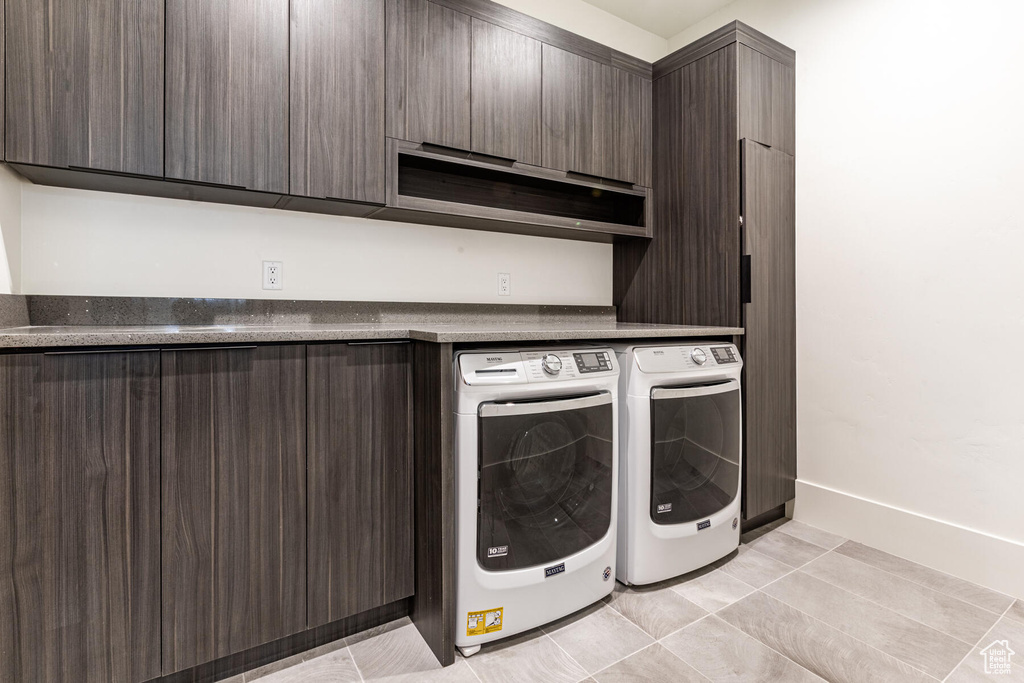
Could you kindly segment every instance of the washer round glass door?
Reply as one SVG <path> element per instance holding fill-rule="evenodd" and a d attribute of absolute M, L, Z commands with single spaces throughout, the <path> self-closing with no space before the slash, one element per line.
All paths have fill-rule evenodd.
<path fill-rule="evenodd" d="M 595 395 L 525 402 L 481 404 L 479 415 L 479 476 L 477 530 L 478 563 L 486 570 L 501 571 L 547 564 L 573 554 L 599 541 L 610 529 L 613 474 L 613 412 L 611 395 L 606 392 Z"/>
<path fill-rule="evenodd" d="M 702 521 L 729 505 L 739 494 L 741 441 L 740 391 L 738 381 L 730 380 L 712 384 L 673 388 L 654 388 L 651 394 L 652 417 L 651 494 L 650 517 L 654 523 L 663 525 Z"/>

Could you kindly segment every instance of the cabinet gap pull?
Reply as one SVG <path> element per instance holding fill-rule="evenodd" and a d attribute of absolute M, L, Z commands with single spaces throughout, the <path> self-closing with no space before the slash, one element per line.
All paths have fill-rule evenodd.
<path fill-rule="evenodd" d="M 221 346 L 199 347 L 187 347 L 177 348 L 173 347 L 161 349 L 164 351 L 176 352 L 197 351 L 235 350 L 252 350 L 258 347 L 255 345 L 235 345 L 230 346 Z"/>
<path fill-rule="evenodd" d="M 123 348 L 101 349 L 90 348 L 56 351 L 44 351 L 42 355 L 50 355 L 54 356 L 67 355 L 107 354 L 118 353 L 136 353 L 158 351 L 161 349 L 155 347 L 138 347 L 134 348 Z"/>
<path fill-rule="evenodd" d="M 406 344 L 411 343 L 410 340 L 383 340 L 381 341 L 355 341 L 347 342 L 347 345 L 373 345 L 396 344 Z"/>

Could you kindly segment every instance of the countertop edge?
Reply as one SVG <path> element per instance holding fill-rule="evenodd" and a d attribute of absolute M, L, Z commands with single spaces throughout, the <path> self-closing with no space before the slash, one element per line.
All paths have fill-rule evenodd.
<path fill-rule="evenodd" d="M 744 328 L 704 326 L 667 326 L 642 328 L 622 327 L 576 327 L 568 320 L 564 327 L 548 329 L 523 324 L 523 329 L 474 329 L 470 324 L 463 329 L 447 329 L 430 326 L 371 325 L 349 329 L 267 329 L 195 330 L 184 328 L 173 330 L 93 330 L 69 325 L 67 330 L 39 332 L 30 327 L 0 329 L 0 350 L 59 348 L 151 346 L 179 346 L 217 344 L 336 342 L 371 340 L 390 341 L 407 340 L 442 343 L 558 342 L 562 341 L 684 338 L 738 336 L 744 333 Z"/>

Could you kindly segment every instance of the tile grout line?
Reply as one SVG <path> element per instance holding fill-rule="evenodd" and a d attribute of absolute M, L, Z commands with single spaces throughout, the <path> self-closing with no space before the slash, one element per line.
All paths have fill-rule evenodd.
<path fill-rule="evenodd" d="M 940 679 L 878 648 L 842 630 L 837 628 L 810 614 L 788 603 L 758 589 L 759 592 L 770 600 L 774 600 L 825 626 L 827 628 L 842 634 L 860 643 L 870 649 L 874 650 L 888 658 L 905 665 L 930 679 L 939 681 Z"/>
<path fill-rule="evenodd" d="M 947 675 L 942 679 L 942 683 L 945 683 L 968 659 L 988 636 L 1003 619 L 1015 603 L 1011 604 L 989 629 L 981 636 L 977 642 Z"/>
<path fill-rule="evenodd" d="M 584 680 L 590 676 L 589 670 L 580 663 L 554 640 L 554 639 L 542 626 L 540 629 L 545 637 L 547 638 L 574 663 L 582 670 L 588 674 L 582 680 Z"/>
<path fill-rule="evenodd" d="M 836 584 L 826 579 L 804 572 L 805 575 L 811 578 L 822 582 L 843 592 L 882 608 L 897 615 L 927 628 L 957 641 L 966 645 L 971 645 L 970 642 L 966 641 L 959 637 L 942 630 L 934 626 L 932 626 L 918 619 L 903 613 L 871 598 L 863 596 Z M 800 571 L 811 563 L 806 564 L 797 571 Z M 838 553 L 836 554 L 842 557 L 848 557 L 839 553 Z M 947 595 L 936 591 L 932 591 L 943 595 Z M 772 584 L 766 584 L 766 587 Z M 786 577 L 780 577 L 781 579 Z M 919 583 L 914 585 L 920 585 Z M 819 556 L 824 557 L 825 555 Z"/>
<path fill-rule="evenodd" d="M 348 654 L 352 661 L 360 678 L 361 683 L 365 683 L 365 678 L 364 678 L 355 656 L 347 642 L 347 636 L 345 641 L 345 647 L 344 649 L 348 651 Z"/>
<path fill-rule="evenodd" d="M 991 614 L 1001 614 L 951 594 L 943 590 L 936 589 L 919 582 L 860 559 L 843 553 L 836 553 L 842 556 L 891 575 L 963 603 L 971 607 L 982 610 Z M 864 544 L 859 544 L 876 551 L 884 553 L 896 558 L 935 572 L 978 588 L 1015 600 L 1013 597 L 966 580 L 906 559 Z M 1011 602 L 1007 610 L 1016 602 Z M 851 542 L 860 543 L 855 541 L 846 541 Z"/>
<path fill-rule="evenodd" d="M 720 617 L 718 617 L 719 621 L 720 621 L 728 627 L 753 640 L 757 643 L 763 646 L 769 650 L 777 654 L 784 659 L 791 662 L 800 669 L 805 671 L 817 678 L 823 681 L 827 681 L 826 680 L 790 657 L 768 644 L 763 642 L 758 638 L 744 631 L 731 623 Z M 678 655 L 675 655 L 687 664 L 699 672 L 699 671 L 694 665 L 689 662 L 684 658 Z M 710 614 L 697 621 L 700 621 L 707 617 L 714 616 L 718 616 L 714 614 Z M 748 597 L 754 593 L 752 593 L 743 597 Z M 755 589 L 754 592 L 759 592 L 759 589 Z M 677 633 L 684 629 L 680 629 L 680 630 L 673 633 Z"/>
<path fill-rule="evenodd" d="M 830 548 L 821 545 L 817 543 L 812 542 L 789 533 L 784 530 L 785 525 L 781 525 L 776 530 L 787 535 L 789 537 L 802 542 L 810 544 L 827 551 L 831 551 L 850 540 L 837 536 L 844 539 L 838 544 Z M 818 527 L 810 527 L 814 529 Z M 824 533 L 830 533 L 829 531 Z"/>

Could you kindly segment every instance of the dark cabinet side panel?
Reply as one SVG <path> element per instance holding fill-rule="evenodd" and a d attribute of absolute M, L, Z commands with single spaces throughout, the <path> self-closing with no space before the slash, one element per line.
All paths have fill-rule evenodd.
<path fill-rule="evenodd" d="M 472 33 L 470 17 L 426 0 L 387 0 L 387 135 L 394 138 L 467 150 L 471 148 L 471 77 Z"/>
<path fill-rule="evenodd" d="M 291 0 L 290 159 L 290 194 L 383 203 L 385 190 L 384 111 L 384 8 L 380 0 Z"/>
<path fill-rule="evenodd" d="M 621 321 L 683 324 L 739 326 L 741 316 L 740 293 L 739 170 L 736 103 L 736 45 L 725 47 L 654 81 L 654 148 L 658 150 L 654 163 L 653 187 L 655 236 L 652 241 L 616 245 L 613 270 L 614 296 Z"/>
<path fill-rule="evenodd" d="M 541 104 L 542 94 L 542 63 L 541 42 L 474 18 L 472 22 L 472 151 L 535 165 L 542 164 Z"/>
<path fill-rule="evenodd" d="M 414 426 L 415 550 L 416 584 L 411 617 L 418 630 L 440 663 L 445 666 L 455 662 L 455 477 L 453 405 L 454 377 L 452 345 L 414 341 L 413 413 Z"/>
<path fill-rule="evenodd" d="M 309 345 L 308 350 L 308 551 L 308 626 L 312 628 L 410 596 L 414 592 L 412 459 L 411 364 L 410 344 Z"/>
<path fill-rule="evenodd" d="M 795 70 L 745 45 L 738 44 L 739 100 L 739 137 L 753 140 L 792 155 L 795 151 Z"/>
<path fill-rule="evenodd" d="M 78 0 L 7 0 L 6 7 L 6 160 L 48 166 L 77 167 L 154 176 L 163 176 L 164 56 L 164 0 L 108 0 L 101 3 Z"/>
<path fill-rule="evenodd" d="M 640 139 L 639 176 L 638 184 L 644 187 L 651 187 L 653 183 L 653 110 L 653 85 L 650 79 L 640 78 L 639 132 Z"/>
<path fill-rule="evenodd" d="M 142 682 L 160 675 L 160 492 L 159 355 L 156 351 L 127 353 L 17 354 L 0 356 L 0 615 L 0 681 Z"/>
<path fill-rule="evenodd" d="M 289 40 L 289 5 L 283 0 L 166 0 L 167 25 L 166 106 L 166 177 L 273 192 L 288 192 Z"/>
<path fill-rule="evenodd" d="M 751 303 L 744 305 L 744 372 L 746 452 L 745 516 L 749 519 L 779 506 L 795 497 L 796 453 L 795 266 L 795 165 L 793 156 L 746 139 L 743 144 L 745 248 L 751 259 Z"/>
<path fill-rule="evenodd" d="M 304 630 L 306 622 L 306 474 L 305 349 L 304 345 L 225 349 L 168 351 L 162 352 L 162 518 L 163 666 L 165 675 Z"/>

